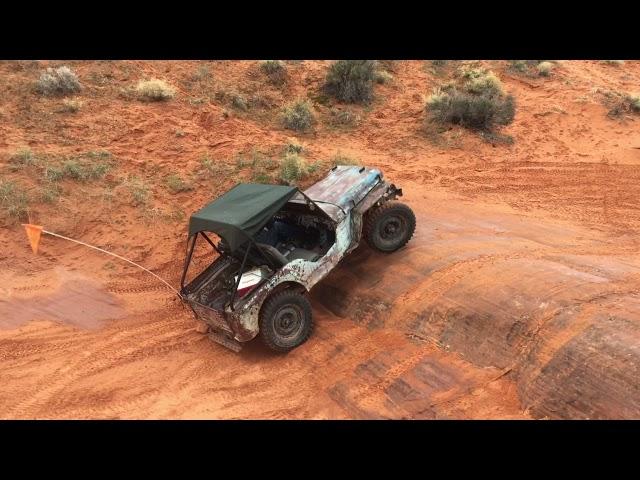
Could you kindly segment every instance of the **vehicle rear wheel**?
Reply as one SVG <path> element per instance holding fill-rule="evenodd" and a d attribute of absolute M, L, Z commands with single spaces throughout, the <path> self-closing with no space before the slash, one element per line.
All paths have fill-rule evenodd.
<path fill-rule="evenodd" d="M 284 290 L 273 295 L 265 301 L 260 314 L 259 324 L 261 337 L 266 346 L 277 352 L 286 352 L 304 343 L 309 337 L 313 329 L 313 322 L 310 302 L 304 295 L 290 290 Z"/>
<path fill-rule="evenodd" d="M 396 251 L 407 243 L 411 238 L 415 232 L 416 222 L 415 216 L 411 208 L 402 203 L 394 201 L 389 201 L 381 206 L 371 210 L 367 214 L 363 231 L 365 239 L 371 247 L 382 252 L 388 253 Z"/>

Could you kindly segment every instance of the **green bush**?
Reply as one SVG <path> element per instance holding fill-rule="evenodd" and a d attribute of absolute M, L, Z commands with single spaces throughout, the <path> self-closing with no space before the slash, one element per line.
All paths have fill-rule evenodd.
<path fill-rule="evenodd" d="M 281 85 L 285 83 L 287 78 L 287 74 L 285 65 L 282 61 L 276 60 L 267 60 L 260 62 L 260 67 L 263 72 L 268 77 L 269 81 L 275 85 Z"/>
<path fill-rule="evenodd" d="M 427 111 L 431 119 L 439 123 L 446 123 L 457 124 L 471 129 L 482 130 L 490 130 L 499 125 L 506 125 L 512 122 L 515 114 L 515 98 L 511 95 L 503 96 L 478 95 L 455 90 L 450 93 L 436 93 L 427 100 Z"/>
<path fill-rule="evenodd" d="M 333 63 L 329 68 L 325 81 L 325 91 L 339 100 L 348 103 L 367 103 L 371 101 L 373 97 L 373 87 L 376 76 L 377 62 L 370 60 L 341 60 Z"/>
<path fill-rule="evenodd" d="M 310 102 L 305 100 L 298 100 L 291 103 L 285 107 L 282 113 L 282 121 L 285 128 L 297 131 L 305 131 L 310 129 L 314 122 L 314 116 L 312 112 L 312 108 Z"/>
<path fill-rule="evenodd" d="M 487 132 L 498 126 L 510 124 L 513 120 L 515 115 L 515 100 L 513 96 L 505 94 L 501 83 L 493 73 L 484 69 L 477 69 L 473 68 L 461 70 L 458 83 L 449 83 L 438 89 L 429 98 L 426 105 L 427 120 L 443 124 L 457 124 L 468 128 Z"/>

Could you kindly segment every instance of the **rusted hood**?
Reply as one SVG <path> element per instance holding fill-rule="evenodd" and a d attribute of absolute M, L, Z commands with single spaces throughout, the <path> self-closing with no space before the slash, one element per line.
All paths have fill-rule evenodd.
<path fill-rule="evenodd" d="M 356 205 L 384 178 L 380 170 L 363 167 L 353 166 L 338 166 L 330 171 L 329 175 L 303 192 L 333 219 L 339 221 Z"/>

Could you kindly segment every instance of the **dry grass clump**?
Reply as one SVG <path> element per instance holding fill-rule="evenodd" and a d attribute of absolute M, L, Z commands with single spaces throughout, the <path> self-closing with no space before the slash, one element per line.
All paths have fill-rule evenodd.
<path fill-rule="evenodd" d="M 545 61 L 540 63 L 536 66 L 538 73 L 541 76 L 546 76 L 544 77 L 550 76 L 552 71 L 555 66 L 552 62 Z"/>
<path fill-rule="evenodd" d="M 307 171 L 307 167 L 303 158 L 295 153 L 287 153 L 284 158 L 281 164 L 280 175 L 281 180 L 288 184 L 293 184 L 296 182 L 301 180 L 305 175 Z"/>
<path fill-rule="evenodd" d="M 192 190 L 194 188 L 192 184 L 186 182 L 183 178 L 175 174 L 171 174 L 166 179 L 166 185 L 170 191 L 174 194 Z"/>
<path fill-rule="evenodd" d="M 62 113 L 76 113 L 80 110 L 83 105 L 83 102 L 77 99 L 62 99 L 62 105 L 58 111 Z"/>
<path fill-rule="evenodd" d="M 162 101 L 170 99 L 174 97 L 176 93 L 175 89 L 163 80 L 157 79 L 150 79 L 152 80 L 140 81 L 135 88 L 135 92 L 138 98 L 143 101 Z"/>
<path fill-rule="evenodd" d="M 29 199 L 25 190 L 15 182 L 13 181 L 0 180 L 0 208 L 12 218 L 24 218 L 27 212 Z"/>

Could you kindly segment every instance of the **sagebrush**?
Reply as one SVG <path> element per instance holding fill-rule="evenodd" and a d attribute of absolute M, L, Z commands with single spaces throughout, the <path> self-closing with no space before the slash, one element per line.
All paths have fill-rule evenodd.
<path fill-rule="evenodd" d="M 340 60 L 333 63 L 329 68 L 325 81 L 324 87 L 327 93 L 339 100 L 348 103 L 369 103 L 373 98 L 373 89 L 376 78 L 377 66 L 377 62 L 372 60 Z"/>
<path fill-rule="evenodd" d="M 282 121 L 285 128 L 297 131 L 301 131 L 303 132 L 309 130 L 312 126 L 314 122 L 314 116 L 312 111 L 312 107 L 309 101 L 305 100 L 297 100 L 284 107 L 282 114 Z"/>
<path fill-rule="evenodd" d="M 499 126 L 510 124 L 514 119 L 516 107 L 515 98 L 511 95 L 505 95 L 501 82 L 492 72 L 480 69 L 470 69 L 462 72 L 459 82 L 446 85 L 438 89 L 428 98 L 425 109 L 428 121 L 443 124 L 457 124 L 470 129 L 485 131 L 490 131 Z"/>
<path fill-rule="evenodd" d="M 260 67 L 263 72 L 268 77 L 269 81 L 275 85 L 281 85 L 285 83 L 287 79 L 287 75 L 286 68 L 284 62 L 277 60 L 267 60 L 260 62 Z"/>
<path fill-rule="evenodd" d="M 75 93 L 81 91 L 81 84 L 76 74 L 68 66 L 63 66 L 56 68 L 49 68 L 41 74 L 36 84 L 36 90 L 40 93 L 47 96 L 54 95 L 65 95 Z"/>

